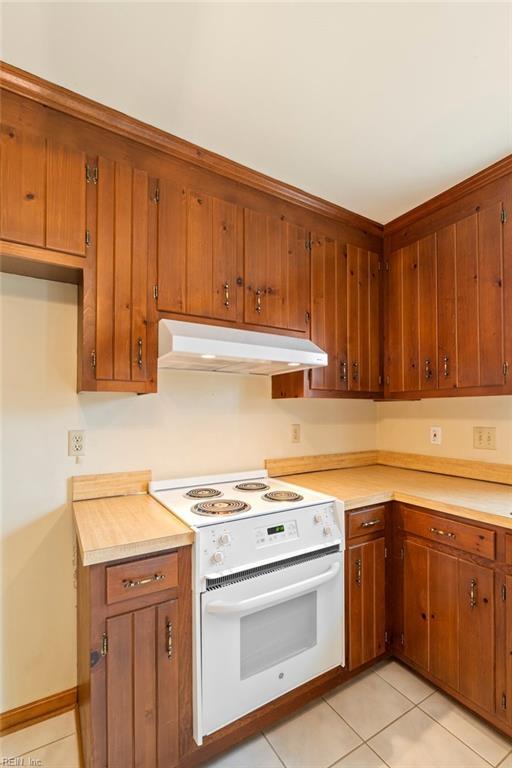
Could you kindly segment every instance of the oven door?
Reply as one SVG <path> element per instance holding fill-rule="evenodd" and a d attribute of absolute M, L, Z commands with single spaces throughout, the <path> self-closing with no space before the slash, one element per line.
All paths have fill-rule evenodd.
<path fill-rule="evenodd" d="M 334 667 L 344 664 L 344 624 L 343 553 L 330 547 L 324 554 L 294 559 L 294 564 L 276 563 L 266 569 L 255 569 L 233 577 L 228 584 L 208 590 L 201 595 L 202 632 L 202 679 L 203 735 L 208 734 Z"/>

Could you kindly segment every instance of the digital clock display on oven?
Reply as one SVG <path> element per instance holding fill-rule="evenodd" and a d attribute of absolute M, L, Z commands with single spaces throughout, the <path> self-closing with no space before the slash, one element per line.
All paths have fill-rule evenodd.
<path fill-rule="evenodd" d="M 283 525 L 275 525 L 277 526 L 267 528 L 267 535 L 271 535 L 279 533 L 283 533 L 285 530 L 285 526 Z"/>

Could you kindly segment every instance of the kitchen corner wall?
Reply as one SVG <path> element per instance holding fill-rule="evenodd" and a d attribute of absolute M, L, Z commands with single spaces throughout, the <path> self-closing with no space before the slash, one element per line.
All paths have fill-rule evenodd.
<path fill-rule="evenodd" d="M 419 401 L 390 402 L 377 404 L 377 448 L 383 450 L 417 453 L 443 457 L 450 457 L 502 463 L 512 463 L 512 396 L 495 397 L 426 399 Z M 496 427 L 496 450 L 473 449 L 473 426 Z M 432 445 L 430 441 L 430 426 L 442 427 L 442 445 Z"/>
<path fill-rule="evenodd" d="M 155 478 L 263 467 L 264 458 L 376 448 L 376 404 L 366 401 L 302 400 L 271 401 L 269 379 L 213 374 L 164 371 L 159 374 L 159 394 L 142 396 L 94 393 L 76 394 L 76 367 L 77 289 L 73 286 L 10 275 L 1 275 L 2 492 L 1 504 L 2 656 L 0 711 L 4 711 L 76 685 L 75 592 L 73 582 L 73 535 L 69 497 L 69 479 L 72 475 L 150 468 Z M 67 455 L 67 429 L 86 429 L 86 455 L 79 465 Z M 291 444 L 291 423 L 301 423 L 302 443 Z"/>

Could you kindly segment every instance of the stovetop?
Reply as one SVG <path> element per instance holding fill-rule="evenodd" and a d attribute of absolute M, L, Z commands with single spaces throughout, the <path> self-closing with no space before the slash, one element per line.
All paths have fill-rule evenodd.
<path fill-rule="evenodd" d="M 149 490 L 156 499 L 191 527 L 197 528 L 240 519 L 311 506 L 331 500 L 329 496 L 271 478 L 262 469 L 243 473 L 196 477 L 151 482 Z"/>

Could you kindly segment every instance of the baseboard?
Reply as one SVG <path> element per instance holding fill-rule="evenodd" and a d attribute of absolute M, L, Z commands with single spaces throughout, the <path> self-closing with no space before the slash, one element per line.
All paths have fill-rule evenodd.
<path fill-rule="evenodd" d="M 0 735 L 5 735 L 7 734 L 70 710 L 76 706 L 77 700 L 77 688 L 73 687 L 64 691 L 59 692 L 38 700 L 7 711 L 0 714 Z"/>

